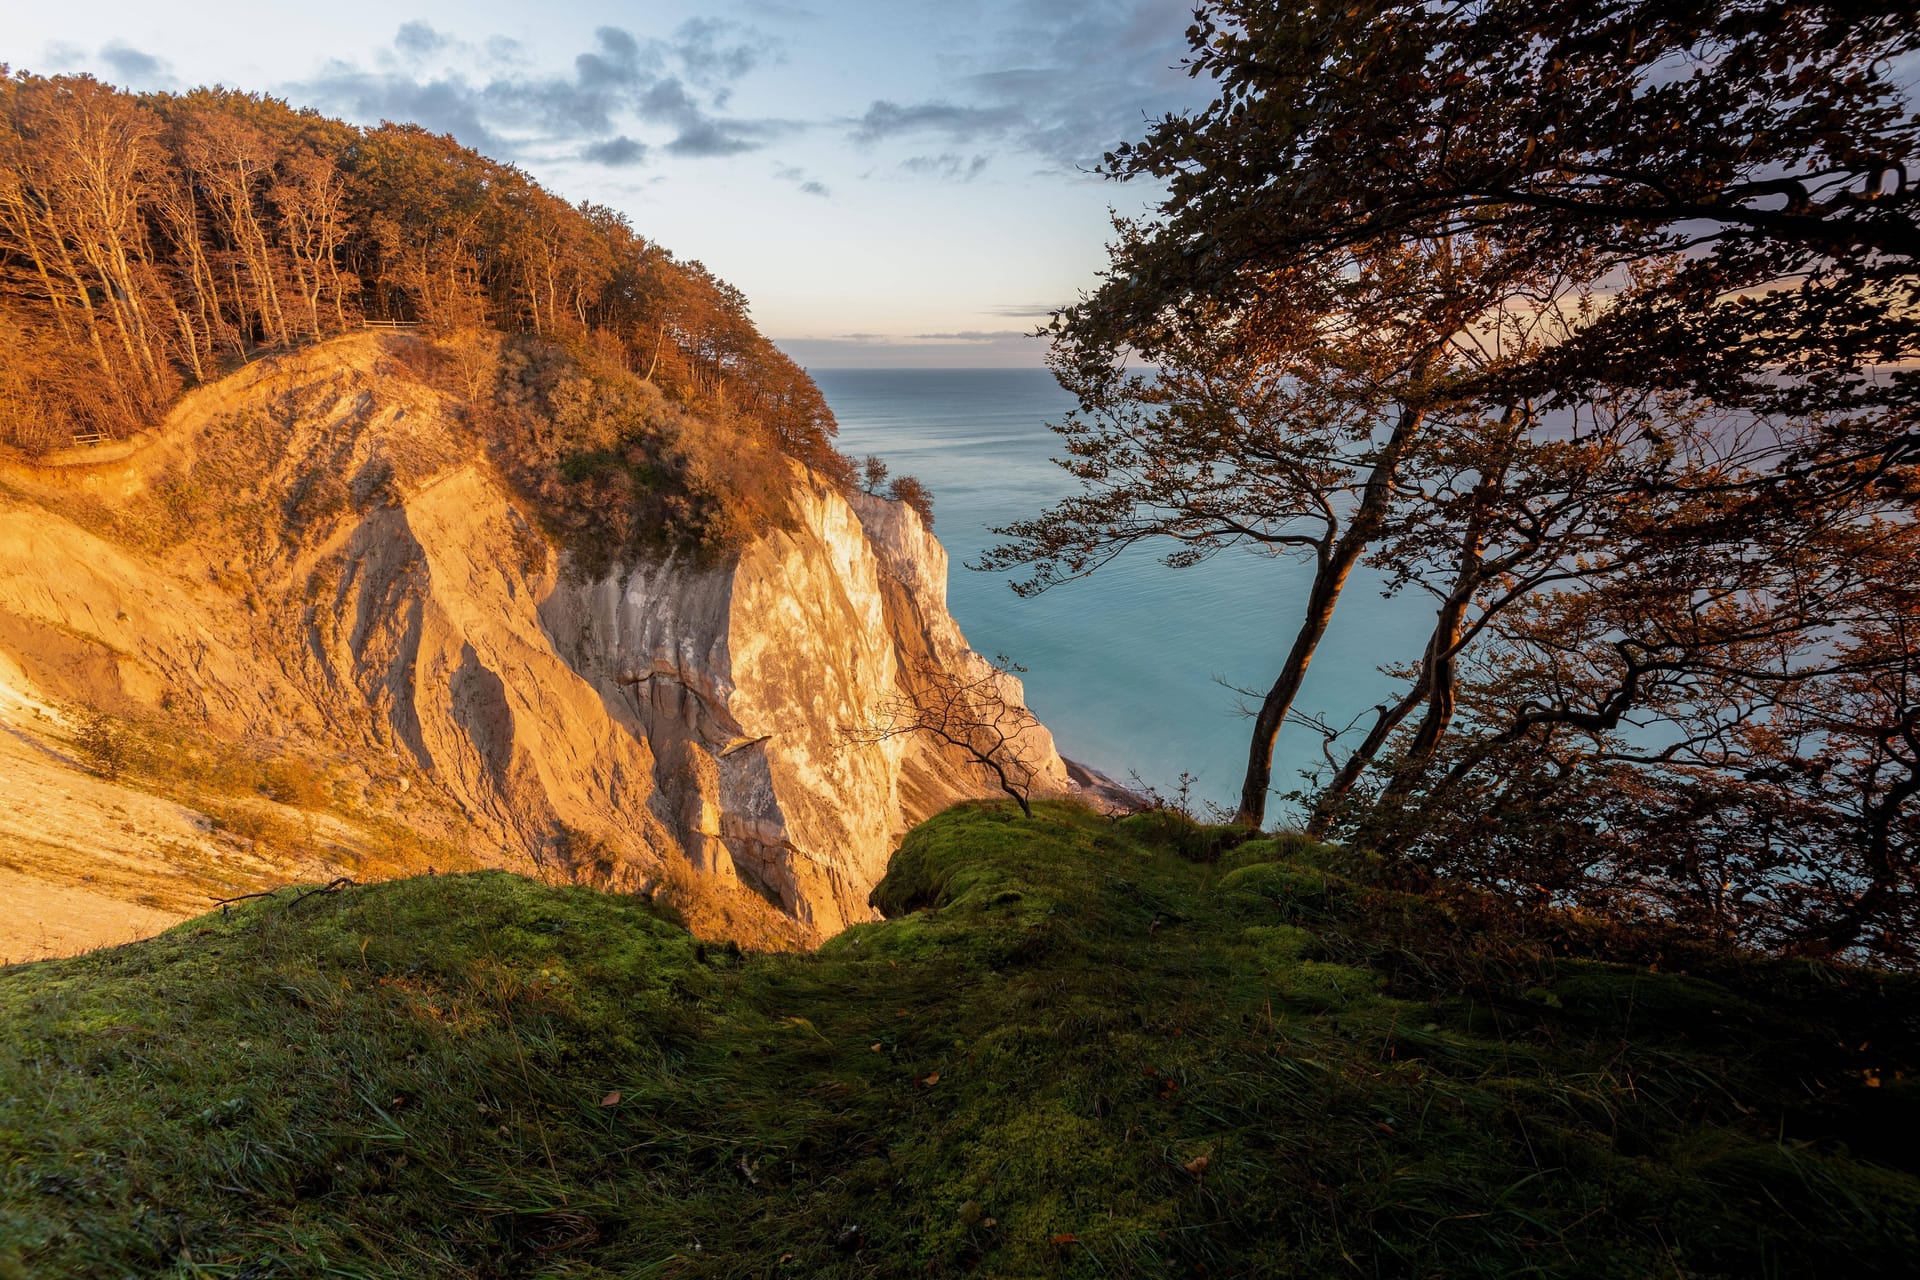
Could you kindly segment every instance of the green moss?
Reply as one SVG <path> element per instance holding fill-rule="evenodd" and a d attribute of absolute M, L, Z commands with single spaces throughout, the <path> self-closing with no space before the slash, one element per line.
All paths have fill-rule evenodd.
<path fill-rule="evenodd" d="M 1263 862 L 1287 862 L 1330 869 L 1337 854 L 1333 847 L 1321 844 L 1300 833 L 1284 832 L 1244 841 L 1221 855 L 1218 865 L 1222 873 Z"/>
<path fill-rule="evenodd" d="M 1259 968 L 1260 972 L 1276 972 L 1294 967 L 1308 954 L 1315 944 L 1314 936 L 1306 930 L 1290 925 L 1249 926 L 1239 931 L 1238 940 L 1251 954 L 1247 957 L 1248 963 Z"/>
<path fill-rule="evenodd" d="M 1259 862 L 1227 873 L 1220 881 L 1219 888 L 1223 899 L 1246 915 L 1257 917 L 1278 912 L 1283 919 L 1311 920 L 1323 916 L 1351 897 L 1353 886 L 1338 876 L 1311 866 L 1290 862 Z"/>
<path fill-rule="evenodd" d="M 699 945 L 645 902 L 489 874 L 424 878 L 301 898 L 290 892 L 191 922 L 144 944 L 0 972 L 0 1275 L 419 1276 L 1904 1275 L 1920 1221 L 1911 1124 L 1912 984 L 1888 976 L 1713 959 L 1711 979 L 1595 961 L 1484 962 L 1500 946 L 1429 901 L 1345 879 L 1328 851 L 1293 837 L 1263 838 L 1196 860 L 1194 828 L 1118 823 L 1072 808 L 966 806 L 912 831 L 873 898 L 890 919 L 850 930 L 811 956 L 748 956 Z"/>

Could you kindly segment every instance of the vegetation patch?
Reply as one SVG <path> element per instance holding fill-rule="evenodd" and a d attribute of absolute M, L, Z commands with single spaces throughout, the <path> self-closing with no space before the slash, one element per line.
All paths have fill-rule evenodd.
<path fill-rule="evenodd" d="M 1380 885 L 1363 860 L 1287 838 L 1239 844 L 1235 866 L 1193 860 L 1161 828 L 1043 804 L 1032 822 L 1006 805 L 956 808 L 911 832 L 874 898 L 890 919 L 850 930 L 811 955 L 754 955 L 695 941 L 648 902 L 490 872 L 268 897 L 195 920 L 145 943 L 0 974 L 0 1276 L 1462 1275 L 1905 1275 L 1920 1226 L 1913 1086 L 1916 1005 L 1911 978 L 1716 952 L 1676 973 L 1462 923 L 1464 909 Z"/>

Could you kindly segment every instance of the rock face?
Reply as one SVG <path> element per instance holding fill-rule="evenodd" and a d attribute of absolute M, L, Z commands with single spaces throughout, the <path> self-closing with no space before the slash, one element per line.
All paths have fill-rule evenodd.
<path fill-rule="evenodd" d="M 904 829 L 959 798 L 995 793 L 977 764 L 913 735 L 856 745 L 845 731 L 878 723 L 928 668 L 997 681 L 1016 703 L 1021 690 L 969 650 L 945 606 L 946 555 L 913 511 L 896 502 L 842 493 L 797 470 L 797 520 L 716 566 L 673 557 L 586 583 L 573 578 L 431 389 L 405 376 L 382 340 L 355 337 L 264 364 L 190 397 L 156 437 L 105 461 L 8 469 L 0 496 L 0 649 L 34 693 L 123 715 L 193 723 L 215 740 L 332 761 L 334 775 L 363 780 L 348 817 L 380 812 L 463 850 L 470 860 L 631 889 L 694 879 L 718 893 L 766 898 L 816 938 L 871 916 L 865 899 Z M 1043 728 L 1018 742 L 1041 791 L 1070 789 L 1066 770 Z"/>
<path fill-rule="evenodd" d="M 945 607 L 946 554 L 909 507 L 866 495 L 842 496 L 811 476 L 798 477 L 798 527 L 761 538 L 733 563 L 708 570 L 680 560 L 634 567 L 624 578 L 558 589 L 542 603 L 540 614 L 559 651 L 631 720 L 655 755 L 656 809 L 699 870 L 723 878 L 743 875 L 824 934 L 872 916 L 865 900 L 903 829 L 961 797 L 990 793 L 977 767 L 915 735 L 856 745 L 846 731 L 885 720 L 889 703 L 908 693 L 917 664 L 929 660 L 972 674 L 991 671 L 965 644 Z M 1039 769 L 1041 791 L 1066 790 L 1067 772 L 1044 728 L 1034 728 L 1017 747 Z"/>

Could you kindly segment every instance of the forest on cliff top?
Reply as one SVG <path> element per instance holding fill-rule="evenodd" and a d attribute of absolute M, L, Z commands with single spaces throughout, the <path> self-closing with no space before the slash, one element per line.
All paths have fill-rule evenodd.
<path fill-rule="evenodd" d="M 213 381 L 247 362 L 371 324 L 421 330 L 416 372 L 459 394 L 501 468 L 591 570 L 652 543 L 724 550 L 785 521 L 790 457 L 843 488 L 853 485 L 854 465 L 834 448 L 835 421 L 813 381 L 754 327 L 742 292 L 637 233 L 621 213 L 601 205 L 566 203 L 518 170 L 409 123 L 361 129 L 264 95 L 219 89 L 133 95 L 84 76 L 46 77 L 0 70 L 0 447 L 30 457 L 58 448 L 122 437 L 157 424 L 185 388 Z M 905 476 L 895 486 L 928 513 L 925 492 Z"/>

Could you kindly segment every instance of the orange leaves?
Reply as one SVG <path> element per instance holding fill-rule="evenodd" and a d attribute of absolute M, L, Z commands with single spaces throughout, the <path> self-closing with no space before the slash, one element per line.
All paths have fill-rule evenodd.
<path fill-rule="evenodd" d="M 1174 1076 L 1156 1067 L 1142 1068 L 1141 1075 L 1157 1083 L 1161 1100 L 1166 1101 L 1171 1100 L 1180 1086 Z"/>
<path fill-rule="evenodd" d="M 616 1106 L 622 1101 L 622 1093 L 618 1090 L 613 1090 L 604 1095 L 600 1100 L 599 1106 L 605 1108 Z"/>

